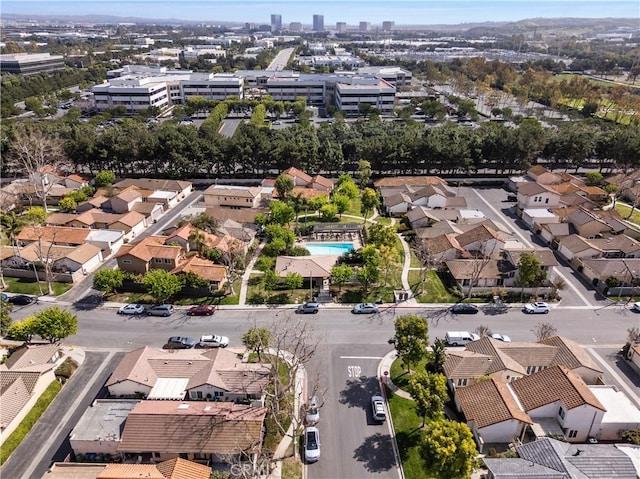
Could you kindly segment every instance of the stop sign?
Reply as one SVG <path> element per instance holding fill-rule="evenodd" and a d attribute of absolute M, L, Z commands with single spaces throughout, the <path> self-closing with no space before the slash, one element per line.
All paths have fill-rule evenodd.
<path fill-rule="evenodd" d="M 389 375 L 389 371 L 385 371 L 383 372 L 384 376 L 388 376 Z"/>

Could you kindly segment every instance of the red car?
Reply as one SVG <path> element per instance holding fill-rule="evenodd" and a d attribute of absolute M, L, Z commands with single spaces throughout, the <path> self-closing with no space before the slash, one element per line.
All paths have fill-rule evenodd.
<path fill-rule="evenodd" d="M 202 304 L 204 305 L 193 306 L 188 310 L 187 314 L 191 316 L 210 316 L 214 314 L 216 307 L 211 305 Z"/>

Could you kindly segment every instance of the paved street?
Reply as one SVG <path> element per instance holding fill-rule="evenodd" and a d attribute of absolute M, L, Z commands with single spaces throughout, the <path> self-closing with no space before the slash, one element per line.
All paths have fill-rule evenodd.
<path fill-rule="evenodd" d="M 88 352 L 85 361 L 60 392 L 47 410 L 0 470 L 0 476 L 4 478 L 39 478 L 43 476 L 53 461 L 63 461 L 71 451 L 68 439 L 69 434 L 81 416 L 97 395 L 123 355 L 105 352 Z"/>

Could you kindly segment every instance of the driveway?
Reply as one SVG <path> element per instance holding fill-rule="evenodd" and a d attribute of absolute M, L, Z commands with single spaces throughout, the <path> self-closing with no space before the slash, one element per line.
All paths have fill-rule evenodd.
<path fill-rule="evenodd" d="M 520 242 L 529 247 L 547 248 L 549 247 L 516 216 L 514 203 L 506 202 L 507 192 L 501 188 L 478 188 L 460 187 L 458 196 L 465 196 L 468 205 L 476 204 L 486 217 L 504 224 Z M 593 306 L 602 306 L 606 303 L 606 299 L 581 277 L 554 251 L 555 256 L 560 265 L 554 268 L 556 275 L 564 280 L 566 287 L 560 293 L 563 306 L 574 306 L 578 307 Z"/>
<path fill-rule="evenodd" d="M 68 436 L 78 420 L 96 397 L 122 357 L 122 353 L 108 352 L 87 352 L 83 363 L 60 392 L 48 408 L 0 470 L 0 476 L 8 478 L 39 478 L 43 476 L 54 461 L 63 461 L 71 451 Z"/>

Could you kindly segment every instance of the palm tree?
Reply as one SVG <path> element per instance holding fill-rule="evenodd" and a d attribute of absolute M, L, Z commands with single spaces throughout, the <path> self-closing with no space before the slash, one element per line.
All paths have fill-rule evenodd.
<path fill-rule="evenodd" d="M 308 201 L 306 197 L 305 198 L 301 192 L 297 194 L 292 196 L 289 199 L 291 205 L 294 209 L 295 213 L 295 231 L 299 231 L 298 230 L 299 213 L 306 210 L 308 206 Z"/>
<path fill-rule="evenodd" d="M 193 245 L 194 249 L 199 252 L 202 252 L 202 250 L 206 245 L 205 237 L 204 233 L 200 230 L 195 227 L 190 233 L 188 239 L 189 243 Z"/>
<path fill-rule="evenodd" d="M 11 245 L 15 245 L 17 236 L 23 226 L 22 222 L 18 216 L 14 211 L 6 213 L 2 213 L 0 219 L 0 223 L 4 232 L 11 244 Z"/>

